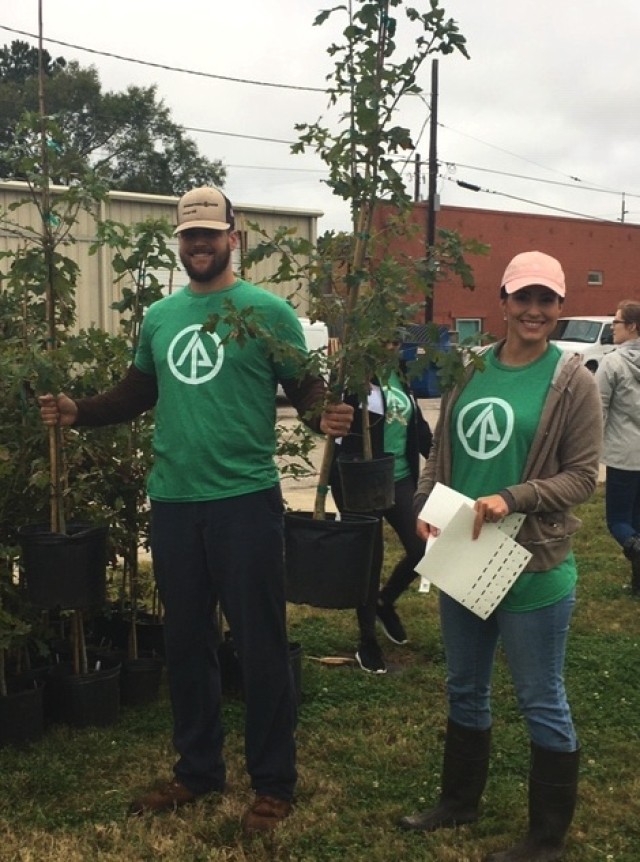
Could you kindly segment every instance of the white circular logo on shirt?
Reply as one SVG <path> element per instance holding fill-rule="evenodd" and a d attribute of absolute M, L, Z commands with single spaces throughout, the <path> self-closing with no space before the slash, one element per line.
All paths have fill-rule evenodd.
<path fill-rule="evenodd" d="M 390 386 L 385 388 L 386 410 L 388 420 L 393 419 L 400 421 L 406 421 L 411 414 L 412 408 L 412 404 L 410 398 L 404 390 Z"/>
<path fill-rule="evenodd" d="M 510 404 L 502 399 L 486 397 L 472 402 L 465 406 L 459 413 L 456 430 L 459 440 L 466 451 L 471 457 L 481 460 L 488 460 L 497 456 L 508 444 L 513 434 L 514 422 L 514 415 Z"/>
<path fill-rule="evenodd" d="M 198 385 L 206 382 L 216 376 L 222 365 L 224 357 L 224 348 L 219 337 L 215 333 L 203 332 L 201 324 L 194 324 L 184 329 L 175 336 L 170 345 L 168 353 L 168 366 L 175 377 L 185 383 L 192 385 Z"/>

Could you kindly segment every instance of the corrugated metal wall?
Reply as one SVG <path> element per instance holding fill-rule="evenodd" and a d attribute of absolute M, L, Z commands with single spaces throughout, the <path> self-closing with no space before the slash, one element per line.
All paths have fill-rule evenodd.
<path fill-rule="evenodd" d="M 76 295 L 78 328 L 84 328 L 93 324 L 114 334 L 118 327 L 118 316 L 109 306 L 121 297 L 121 284 L 114 284 L 110 250 L 105 248 L 94 255 L 89 254 L 90 245 L 95 241 L 95 217 L 81 211 L 72 232 L 75 242 L 58 249 L 78 264 L 80 272 Z M 297 235 L 315 243 L 317 236 L 317 221 L 322 211 L 235 204 L 236 229 L 240 231 L 246 248 L 253 248 L 259 240 L 257 232 L 249 228 L 249 222 L 256 223 L 271 236 L 282 225 L 296 229 Z M 176 208 L 177 198 L 113 191 L 95 214 L 96 218 L 131 224 L 151 218 L 166 218 L 172 226 L 176 223 Z M 40 229 L 40 217 L 36 204 L 29 200 L 27 184 L 15 182 L 0 182 L 0 250 L 16 250 L 26 242 L 7 227 L 4 217 L 23 228 Z M 278 267 L 277 258 L 272 258 L 245 272 L 243 277 L 258 283 L 269 277 Z M 186 283 L 186 275 L 179 264 L 177 271 L 156 273 L 168 290 L 179 288 Z M 308 309 L 306 286 L 303 282 L 298 293 L 300 300 L 297 313 L 304 317 Z M 276 286 L 270 285 L 266 288 L 282 296 L 287 296 L 298 287 L 297 283 Z M 234 260 L 234 269 L 240 275 L 241 259 L 239 253 Z M 12 212 L 7 211 L 11 205 L 24 200 L 29 201 Z M 6 273 L 9 263 L 4 260 L 0 262 L 0 269 Z M 177 255 L 177 238 L 170 243 Z"/>

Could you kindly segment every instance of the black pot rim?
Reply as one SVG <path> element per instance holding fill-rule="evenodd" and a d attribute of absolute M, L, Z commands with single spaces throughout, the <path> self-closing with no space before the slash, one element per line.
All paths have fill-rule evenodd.
<path fill-rule="evenodd" d="M 342 452 L 338 454 L 336 461 L 340 464 L 351 464 L 355 463 L 362 464 L 384 463 L 396 460 L 394 453 L 384 453 L 381 455 L 372 457 L 371 459 L 365 459 L 361 454 L 355 453 L 348 453 Z"/>
<path fill-rule="evenodd" d="M 57 543 L 66 541 L 81 540 L 95 536 L 108 534 L 108 526 L 104 524 L 97 524 L 85 522 L 69 522 L 67 526 L 67 533 L 52 532 L 49 524 L 40 523 L 26 524 L 19 528 L 17 532 L 20 539 L 28 540 L 33 539 L 41 543 Z"/>
<path fill-rule="evenodd" d="M 369 525 L 380 520 L 380 518 L 370 514 L 346 512 L 342 513 L 339 520 L 336 520 L 337 513 L 327 512 L 324 519 L 314 519 L 314 513 L 309 511 L 289 510 L 284 513 L 284 518 L 294 523 L 298 521 L 308 524 L 310 520 L 320 525 L 332 524 L 338 526 L 342 524 L 354 525 L 360 523 L 363 525 Z"/>

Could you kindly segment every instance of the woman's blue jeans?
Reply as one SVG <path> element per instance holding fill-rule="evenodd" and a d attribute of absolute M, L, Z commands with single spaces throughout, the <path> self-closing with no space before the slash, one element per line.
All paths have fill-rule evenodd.
<path fill-rule="evenodd" d="M 491 726 L 491 678 L 498 641 L 501 640 L 514 684 L 519 707 L 527 723 L 531 741 L 542 748 L 570 753 L 578 748 L 577 739 L 566 694 L 563 673 L 569 624 L 575 602 L 575 591 L 568 596 L 549 606 L 528 612 L 516 613 L 498 609 L 485 621 L 445 594 L 440 592 L 440 615 L 447 662 L 447 685 L 449 704 L 449 717 L 458 724 L 472 729 L 485 730 Z"/>
<path fill-rule="evenodd" d="M 605 493 L 607 526 L 614 539 L 622 546 L 629 539 L 640 532 L 640 471 L 630 471 L 611 467 L 607 467 Z"/>

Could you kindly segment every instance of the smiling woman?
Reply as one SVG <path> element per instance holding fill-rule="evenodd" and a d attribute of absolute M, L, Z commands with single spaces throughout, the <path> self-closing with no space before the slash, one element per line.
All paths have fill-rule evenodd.
<path fill-rule="evenodd" d="M 565 292 L 564 273 L 556 260 L 538 252 L 526 252 L 515 257 L 508 266 L 504 276 L 501 291 L 501 304 L 507 323 L 507 337 L 501 353 L 501 361 L 507 365 L 524 365 L 543 355 L 547 349 L 547 342 L 556 325 L 561 312 Z"/>
<path fill-rule="evenodd" d="M 507 338 L 488 348 L 482 374 L 470 363 L 462 383 L 443 397 L 432 451 L 419 481 L 415 504 L 419 511 L 438 481 L 475 500 L 476 518 L 468 541 L 478 540 L 484 524 L 518 511 L 526 516 L 516 540 L 532 553 L 529 563 L 488 619 L 480 618 L 441 590 L 440 616 L 446 655 L 449 708 L 440 799 L 435 807 L 402 819 L 403 828 L 430 831 L 475 821 L 488 774 L 492 717 L 490 694 L 495 650 L 501 639 L 530 738 L 531 764 L 529 779 L 530 820 L 528 834 L 515 848 L 487 856 L 487 862 L 550 862 L 560 859 L 576 803 L 579 757 L 579 747 L 565 690 L 563 674 L 567 634 L 574 605 L 577 570 L 570 542 L 579 524 L 570 509 L 589 498 L 596 486 L 601 438 L 601 411 L 593 379 L 577 357 L 564 354 L 547 340 L 557 322 L 565 295 L 564 273 L 557 259 L 535 251 L 518 254 L 505 269 L 499 300 L 507 322 Z M 425 539 L 438 533 L 420 519 L 417 532 Z"/>

